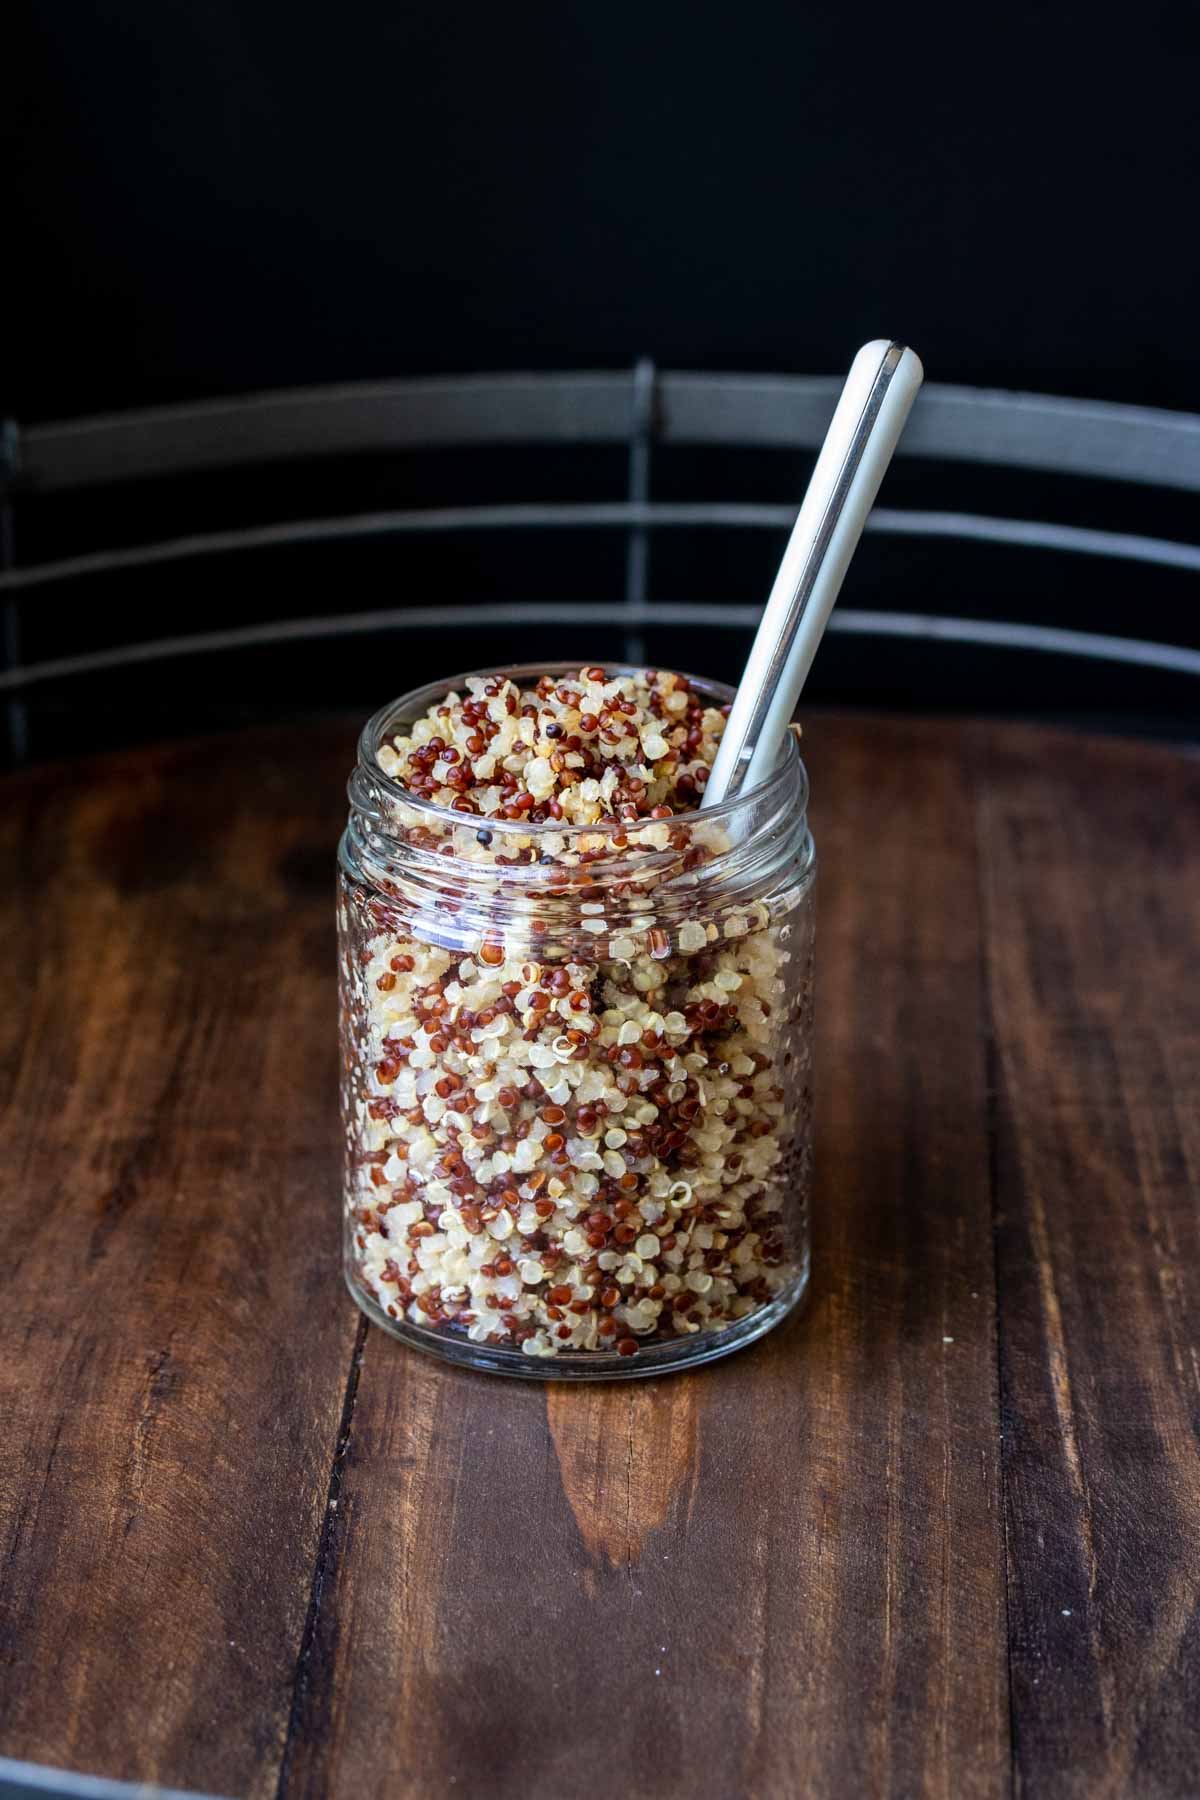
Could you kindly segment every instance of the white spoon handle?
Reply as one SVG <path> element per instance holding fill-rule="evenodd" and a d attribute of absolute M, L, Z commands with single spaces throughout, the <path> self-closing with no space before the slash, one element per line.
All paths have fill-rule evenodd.
<path fill-rule="evenodd" d="M 864 346 L 854 359 L 772 588 L 703 798 L 703 806 L 715 805 L 763 781 L 770 772 L 863 528 L 923 377 L 921 361 L 911 349 L 879 339 Z"/>

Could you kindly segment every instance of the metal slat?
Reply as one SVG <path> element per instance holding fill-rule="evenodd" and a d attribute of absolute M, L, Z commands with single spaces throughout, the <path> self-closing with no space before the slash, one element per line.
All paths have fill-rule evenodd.
<path fill-rule="evenodd" d="M 19 439 L 15 425 L 6 421 L 0 428 L 0 575 L 16 566 L 16 554 L 13 480 L 19 461 Z M 19 597 L 15 592 L 4 593 L 0 609 L 0 668 L 17 669 L 22 661 Z M 24 763 L 28 750 L 28 719 L 24 702 L 12 695 L 5 708 L 9 749 L 13 765 L 18 768 Z"/>
<path fill-rule="evenodd" d="M 636 377 L 624 372 L 441 378 L 296 391 L 35 426 L 21 434 L 22 480 L 39 491 L 316 455 L 489 444 L 629 442 L 635 414 Z M 917 398 L 900 453 L 1128 481 L 1200 492 L 1200 417 L 1148 408 L 1017 393 L 1012 394 L 930 383 Z M 660 443 L 812 450 L 821 442 L 842 384 L 839 378 L 728 376 L 675 372 L 657 378 Z"/>
<path fill-rule="evenodd" d="M 626 602 L 598 603 L 510 602 L 410 608 L 283 620 L 214 632 L 181 635 L 50 660 L 0 674 L 0 692 L 164 660 L 378 633 L 545 625 L 582 630 L 602 626 L 629 627 L 631 610 Z M 830 617 L 829 632 L 941 641 L 1078 656 L 1200 677 L 1200 650 L 1136 639 L 1020 623 L 840 608 Z M 761 609 L 752 603 L 650 602 L 631 616 L 635 625 L 754 631 Z"/>
<path fill-rule="evenodd" d="M 103 482 L 185 473 L 300 457 L 492 444 L 620 442 L 630 438 L 635 380 L 630 373 L 559 375 L 504 375 L 456 379 L 425 379 L 256 394 L 229 400 L 64 421 L 31 427 L 21 434 L 21 472 L 23 483 L 43 493 Z"/>
<path fill-rule="evenodd" d="M 605 529 L 618 528 L 755 529 L 788 530 L 794 521 L 795 508 L 775 503 L 601 502 L 421 509 L 289 522 L 195 535 L 169 541 L 100 552 L 0 572 L 0 593 L 31 590 L 63 581 L 215 555 L 394 536 L 522 529 Z M 969 514 L 878 508 L 867 518 L 868 533 L 946 538 L 1104 556 L 1187 570 L 1200 570 L 1200 547 L 1141 535 Z"/>
<path fill-rule="evenodd" d="M 203 1795 L 139 1783 L 129 1783 L 72 1772 L 41 1765 L 0 1758 L 0 1800 L 211 1800 Z"/>
<path fill-rule="evenodd" d="M 900 453 L 1126 481 L 1200 491 L 1200 416 L 1128 405 L 927 383 L 917 398 L 900 445 Z M 673 373 L 659 378 L 663 443 L 805 449 L 820 445 L 841 389 L 841 380 Z"/>
<path fill-rule="evenodd" d="M 626 604 L 635 613 L 648 599 L 649 550 L 649 527 L 644 517 L 649 501 L 655 398 L 655 367 L 649 359 L 641 359 L 635 367 L 627 491 L 631 514 L 626 541 Z M 639 631 L 632 624 L 626 636 L 625 660 L 633 665 L 645 662 L 644 645 Z"/>

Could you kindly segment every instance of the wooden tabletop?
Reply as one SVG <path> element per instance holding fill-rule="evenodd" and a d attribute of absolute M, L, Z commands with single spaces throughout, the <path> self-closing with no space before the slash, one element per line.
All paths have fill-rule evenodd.
<path fill-rule="evenodd" d="M 47 766 L 4 785 L 0 1333 L 0 1754 L 228 1796 L 508 1800 L 912 1796 L 1194 1796 L 1200 1792 L 1200 933 L 1200 761 L 1166 749 L 1020 727 L 814 716 L 805 735 L 820 856 L 818 1161 L 814 1292 L 807 1312 L 752 1349 L 695 1374 L 607 1388 L 523 1384 L 442 1367 L 365 1327 L 339 1277 L 332 864 L 354 723 Z"/>

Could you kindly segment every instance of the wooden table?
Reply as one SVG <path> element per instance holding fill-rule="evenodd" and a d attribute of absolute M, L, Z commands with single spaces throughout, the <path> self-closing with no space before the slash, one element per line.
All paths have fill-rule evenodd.
<path fill-rule="evenodd" d="M 232 738 L 37 770 L 4 788 L 2 1396 L 0 1753 L 63 1767 L 241 1797 L 641 1797 L 1193 1796 L 1200 1792 L 1200 982 L 1200 762 L 1166 749 L 1018 727 L 824 716 L 806 734 L 822 860 L 816 1285 L 808 1314 L 725 1364 L 660 1382 L 578 1390 L 469 1375 L 421 1358 L 364 1326 L 339 1276 L 331 870 L 354 727 Z"/>

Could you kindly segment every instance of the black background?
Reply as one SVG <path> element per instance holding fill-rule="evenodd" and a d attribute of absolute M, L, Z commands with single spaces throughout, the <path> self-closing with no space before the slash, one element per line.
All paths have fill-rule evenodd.
<path fill-rule="evenodd" d="M 992 10 L 597 3 L 531 7 L 354 4 L 335 8 L 127 1 L 27 11 L 10 37 L 7 325 L 0 399 L 23 422 L 291 384 L 492 368 L 621 366 L 646 353 L 662 366 L 839 373 L 864 338 L 894 334 L 918 346 L 930 378 L 1200 410 L 1195 169 L 1200 10 L 1183 0 L 1109 12 L 1027 4 Z M 563 594 L 562 570 L 490 545 L 459 558 L 385 551 L 232 561 L 215 589 L 211 565 L 27 605 L 25 656 L 31 661 L 68 620 L 80 646 L 233 619 L 397 602 L 397 593 Z M 1085 559 L 874 541 L 855 564 L 846 603 L 992 615 L 1195 643 L 1195 578 Z M 621 461 L 573 472 L 518 455 L 498 474 L 459 460 L 311 471 L 254 487 L 216 482 L 39 510 L 19 521 L 21 559 L 190 526 L 422 497 L 541 497 L 565 490 L 620 497 Z M 858 640 L 826 649 L 815 696 L 1096 715 L 1178 728 L 1194 708 L 1184 682 L 1056 659 L 903 651 Z M 894 470 L 883 499 L 1195 537 L 1192 503 L 1166 493 L 912 465 Z M 696 555 L 655 544 L 654 591 L 669 598 L 758 598 L 779 546 L 743 537 Z M 782 499 L 803 489 L 803 458 L 663 466 L 658 491 Z M 294 665 L 294 700 L 378 698 L 358 646 Z M 601 544 L 570 552 L 571 599 L 620 594 L 620 560 Z M 253 707 L 270 678 L 255 662 L 218 678 L 229 705 Z M 215 683 L 211 660 L 179 678 L 189 696 Z M 38 700 L 71 715 L 63 690 Z"/>

